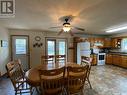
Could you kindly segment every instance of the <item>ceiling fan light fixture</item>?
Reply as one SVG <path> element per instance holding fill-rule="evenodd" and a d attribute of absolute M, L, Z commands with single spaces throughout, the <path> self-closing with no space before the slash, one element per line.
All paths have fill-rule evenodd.
<path fill-rule="evenodd" d="M 63 25 L 63 29 L 65 33 L 66 32 L 70 31 L 71 27 L 69 23 L 67 23 Z"/>

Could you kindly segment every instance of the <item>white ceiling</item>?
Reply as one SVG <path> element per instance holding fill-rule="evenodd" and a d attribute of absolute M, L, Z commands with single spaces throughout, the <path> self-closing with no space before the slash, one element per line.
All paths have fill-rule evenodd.
<path fill-rule="evenodd" d="M 81 27 L 86 29 L 85 33 L 92 34 L 108 34 L 104 32 L 105 30 L 106 29 L 114 27 L 114 26 L 125 25 L 127 24 L 127 0 L 16 0 L 16 13 L 14 18 L 5 18 L 7 19 L 0 18 L 0 24 L 8 28 L 17 29 L 32 29 L 37 30 L 56 31 L 60 31 L 60 29 L 51 29 L 48 27 L 58 26 L 62 25 L 63 22 L 59 21 L 59 18 L 63 16 L 70 15 L 76 16 L 75 17 L 71 23 L 74 27 L 75 26 Z"/>

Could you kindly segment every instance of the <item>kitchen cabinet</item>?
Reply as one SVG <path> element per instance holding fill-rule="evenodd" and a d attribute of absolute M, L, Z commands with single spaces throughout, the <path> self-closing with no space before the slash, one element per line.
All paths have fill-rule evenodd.
<path fill-rule="evenodd" d="M 103 47 L 104 45 L 104 38 L 95 38 L 94 41 L 94 45 L 99 47 Z"/>
<path fill-rule="evenodd" d="M 83 42 L 87 41 L 90 42 L 90 39 L 88 38 L 74 37 L 74 42 L 79 43 L 79 42 Z"/>
<path fill-rule="evenodd" d="M 99 42 L 103 44 L 104 44 L 104 38 L 95 38 L 95 41 Z"/>
<path fill-rule="evenodd" d="M 113 63 L 112 60 L 112 54 L 106 54 L 106 64 L 112 64 Z"/>
<path fill-rule="evenodd" d="M 97 65 L 97 54 L 91 54 L 90 56 L 92 59 L 92 65 L 91 63 L 92 66 Z"/>
<path fill-rule="evenodd" d="M 114 54 L 113 53 L 112 58 L 113 63 L 111 64 L 116 65 L 120 66 L 121 59 L 120 61 L 121 57 L 120 59 L 121 56 L 118 54 Z"/>
<path fill-rule="evenodd" d="M 104 47 L 111 47 L 111 46 L 112 42 L 111 44 L 111 39 L 109 38 L 105 38 L 104 41 Z"/>
<path fill-rule="evenodd" d="M 117 46 L 117 39 L 116 38 L 112 38 L 112 48 L 116 48 Z"/>
<path fill-rule="evenodd" d="M 94 45 L 94 40 L 95 42 L 94 38 L 90 37 L 92 38 L 89 38 L 90 44 L 91 49 Z"/>
<path fill-rule="evenodd" d="M 122 61 L 121 62 L 121 66 L 127 68 L 127 56 L 121 56 Z"/>
<path fill-rule="evenodd" d="M 121 48 L 121 38 L 112 38 L 112 48 Z"/>
<path fill-rule="evenodd" d="M 107 54 L 106 57 L 106 64 L 111 64 L 116 65 L 122 67 L 127 68 L 127 55 L 123 55 L 118 53 L 119 54 Z"/>
<path fill-rule="evenodd" d="M 110 38 L 105 38 L 95 37 L 83 38 L 79 37 L 75 37 L 74 40 L 76 42 L 80 42 L 89 41 L 90 43 L 90 47 L 92 48 L 94 46 L 98 46 L 100 48 L 107 47 L 111 47 L 111 43 L 112 45 L 111 40 Z"/>

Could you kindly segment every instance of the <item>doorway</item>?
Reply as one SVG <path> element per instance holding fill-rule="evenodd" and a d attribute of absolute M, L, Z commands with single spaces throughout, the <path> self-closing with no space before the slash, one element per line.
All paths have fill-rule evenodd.
<path fill-rule="evenodd" d="M 19 59 L 21 60 L 23 67 L 24 70 L 28 70 L 30 67 L 30 62 L 29 64 L 30 60 L 29 47 L 29 36 L 18 36 L 12 35 L 11 38 L 12 49 L 11 47 L 12 55 L 12 60 Z"/>
<path fill-rule="evenodd" d="M 53 56 L 58 55 L 66 55 L 67 58 L 67 39 L 61 38 L 62 39 L 58 38 L 46 38 L 46 55 L 55 55 Z"/>

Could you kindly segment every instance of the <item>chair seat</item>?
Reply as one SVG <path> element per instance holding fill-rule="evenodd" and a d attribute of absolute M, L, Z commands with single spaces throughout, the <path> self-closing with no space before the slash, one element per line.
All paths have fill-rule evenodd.
<path fill-rule="evenodd" d="M 61 93 L 62 91 L 61 86 L 60 88 L 50 89 L 48 89 L 44 90 L 45 93 L 49 95 L 55 95 L 57 93 Z"/>

